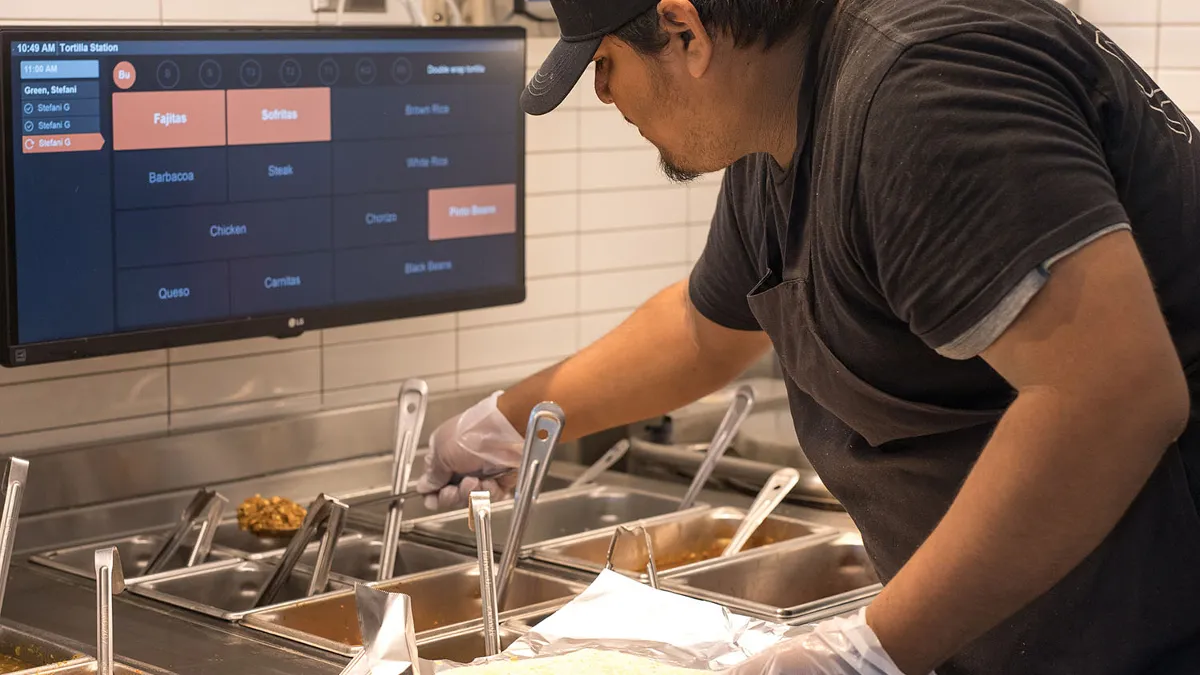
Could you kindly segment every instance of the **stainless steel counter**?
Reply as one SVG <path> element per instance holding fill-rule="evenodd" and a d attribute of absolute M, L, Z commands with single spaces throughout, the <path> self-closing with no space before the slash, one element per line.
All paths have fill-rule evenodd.
<path fill-rule="evenodd" d="M 777 508 L 777 513 L 836 528 L 845 531 L 851 531 L 855 529 L 853 522 L 845 512 L 836 510 L 806 507 L 786 503 Z M 609 473 L 604 475 L 600 482 L 604 484 L 654 491 L 678 497 L 683 495 L 687 488 L 686 484 L 666 482 L 662 480 L 621 473 Z M 701 493 L 700 500 L 715 506 L 732 506 L 742 508 L 748 507 L 754 500 L 753 496 L 722 491 L 706 490 Z M 574 478 L 584 471 L 583 466 L 568 463 L 554 465 L 553 474 L 568 478 Z"/>
<path fill-rule="evenodd" d="M 116 655 L 184 675 L 310 675 L 339 673 L 347 659 L 266 634 L 127 594 L 117 597 L 114 609 Z M 6 618 L 90 645 L 95 643 L 94 584 L 87 579 L 30 564 L 27 555 L 15 556 L 3 612 Z M 52 534 L 56 545 L 105 532 L 127 531 L 167 520 L 180 494 L 75 510 L 24 521 L 21 528 L 38 527 L 40 536 L 26 535 L 25 540 L 45 542 Z M 386 460 L 369 458 L 217 486 L 235 500 L 254 492 L 308 494 L 320 489 L 349 493 L 387 486 Z M 650 490 L 661 494 L 682 495 L 687 486 L 611 472 L 600 479 L 602 484 Z M 845 513 L 784 505 L 779 512 L 841 529 L 853 528 Z M 748 506 L 753 499 L 745 495 L 706 491 L 700 499 L 713 505 Z M 552 465 L 551 475 L 569 479 L 580 474 L 583 466 L 560 461 Z M 149 509 L 157 513 L 152 517 L 145 514 Z"/>
<path fill-rule="evenodd" d="M 80 545 L 87 549 L 97 542 L 169 528 L 200 486 L 217 490 L 234 505 L 255 494 L 282 495 L 303 503 L 321 493 L 343 498 L 390 488 L 395 405 L 380 404 L 158 438 L 44 451 L 31 457 L 30 481 L 17 532 L 17 543 L 2 618 L 85 645 L 95 645 L 95 586 L 84 564 L 81 576 L 30 562 L 30 554 Z M 155 667 L 178 675 L 335 675 L 349 662 L 345 656 L 128 592 L 113 601 L 116 660 Z M 559 488 L 584 471 L 580 462 L 596 459 L 624 430 L 616 430 L 558 448 L 549 472 Z M 675 472 L 652 478 L 611 471 L 598 480 L 601 485 L 678 498 L 688 489 Z M 432 398 L 425 426 L 427 433 L 446 417 L 476 401 L 482 392 L 458 392 Z M 854 529 L 851 520 L 842 512 L 784 504 L 780 514 L 845 531 Z M 705 490 L 698 500 L 712 506 L 748 507 L 754 498 L 751 494 Z M 556 567 L 555 576 L 586 583 L 591 575 Z M 531 559 L 520 562 L 527 571 L 547 571 L 547 563 Z M 413 475 L 421 473 L 424 459 L 419 457 Z"/>
<path fill-rule="evenodd" d="M 205 619 L 195 614 L 132 597 L 120 596 L 114 604 L 114 639 L 117 658 L 139 661 L 180 675 L 220 673 L 224 675 L 316 675 L 338 673 L 345 663 L 315 650 L 308 652 L 291 643 L 271 640 L 234 625 Z M 89 645 L 95 644 L 95 590 L 89 582 L 14 561 L 4 612 L 9 619 Z"/>

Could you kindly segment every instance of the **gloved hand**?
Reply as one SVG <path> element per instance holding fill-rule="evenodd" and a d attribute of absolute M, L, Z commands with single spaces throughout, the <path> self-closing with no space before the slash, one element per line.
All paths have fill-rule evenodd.
<path fill-rule="evenodd" d="M 431 453 L 424 473 L 418 480 L 417 489 L 425 495 L 425 508 L 442 510 L 466 506 L 471 491 L 487 490 L 494 501 L 510 497 L 517 480 L 515 468 L 520 465 L 524 442 L 523 437 L 499 411 L 496 402 L 502 392 L 498 391 L 459 415 L 448 420 L 434 430 L 430 438 Z M 515 469 L 501 478 L 480 480 L 480 476 L 495 473 L 505 469 Z M 463 477 L 457 485 L 451 482 L 456 476 Z"/>
<path fill-rule="evenodd" d="M 730 669 L 723 671 L 721 675 L 904 675 L 887 654 L 873 631 L 866 623 L 866 608 L 846 618 L 837 617 L 817 624 L 812 632 L 781 643 Z"/>

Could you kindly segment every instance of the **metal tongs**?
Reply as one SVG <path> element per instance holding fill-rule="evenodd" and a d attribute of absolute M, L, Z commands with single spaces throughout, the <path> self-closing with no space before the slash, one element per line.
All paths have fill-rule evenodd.
<path fill-rule="evenodd" d="M 0 607 L 2 607 L 8 579 L 18 519 L 23 495 L 27 482 L 29 464 L 26 460 L 14 457 L 8 459 L 5 471 L 5 487 L 3 507 L 0 513 Z"/>
<path fill-rule="evenodd" d="M 115 671 L 114 661 L 113 612 L 114 596 L 123 593 L 125 589 L 125 582 L 119 552 L 116 546 L 97 550 L 94 555 L 97 605 L 97 675 L 112 675 Z"/>
<path fill-rule="evenodd" d="M 205 561 L 211 551 L 214 535 L 228 501 L 223 495 L 203 487 L 196 494 L 181 514 L 176 525 L 172 530 L 163 544 L 153 556 L 142 575 L 147 576 L 165 571 L 169 563 L 192 530 L 198 520 L 200 524 L 197 538 L 185 566 L 190 567 Z"/>
<path fill-rule="evenodd" d="M 328 584 L 335 548 L 343 530 L 348 505 L 336 499 L 321 493 L 312 503 L 301 526 L 276 565 L 272 574 L 261 590 L 254 607 L 263 607 L 274 603 L 309 544 L 324 525 L 324 531 L 306 596 L 311 596 L 324 591 Z"/>
<path fill-rule="evenodd" d="M 617 464 L 627 453 L 631 447 L 629 439 L 622 439 L 616 443 L 571 483 L 570 487 L 578 487 L 592 483 L 602 474 Z"/>
<path fill-rule="evenodd" d="M 527 428 L 522 463 L 519 468 L 517 485 L 514 495 L 513 515 L 503 551 L 497 576 L 497 606 L 504 606 L 512 575 L 521 551 L 521 545 L 527 525 L 532 504 L 539 492 L 555 447 L 561 434 L 565 419 L 562 409 L 552 402 L 542 402 L 532 409 Z"/>
<path fill-rule="evenodd" d="M 793 468 L 783 468 L 773 473 L 769 478 L 746 513 L 745 517 L 721 555 L 730 556 L 740 552 L 755 532 L 775 510 L 801 479 L 799 472 Z"/>
<path fill-rule="evenodd" d="M 639 523 L 632 526 L 620 525 L 614 531 L 609 545 L 604 570 L 614 570 L 613 560 L 618 540 L 625 535 L 635 535 L 639 533 L 642 535 L 647 556 L 647 563 L 646 570 L 650 587 L 656 590 L 660 589 L 657 568 L 652 541 L 644 525 Z"/>
<path fill-rule="evenodd" d="M 749 414 L 755 402 L 755 396 L 752 388 L 748 384 L 738 387 L 727 411 L 716 431 L 700 466 L 692 482 L 680 503 L 678 510 L 682 511 L 692 507 L 711 476 L 720 460 L 730 446 L 738 430 Z"/>
<path fill-rule="evenodd" d="M 428 384 L 421 379 L 410 379 L 403 384 L 399 393 L 394 454 L 392 496 L 404 495 L 409 482 L 428 404 Z M 394 577 L 403 518 L 404 499 L 400 499 L 389 504 L 384 528 L 380 563 L 377 580 L 383 581 Z"/>
<path fill-rule="evenodd" d="M 495 575 L 491 517 L 491 507 L 490 494 L 486 491 L 477 491 L 470 494 L 469 525 L 475 534 L 479 568 L 479 578 L 483 619 L 483 633 L 486 656 L 495 656 L 502 650 L 499 629 L 499 609 Z"/>

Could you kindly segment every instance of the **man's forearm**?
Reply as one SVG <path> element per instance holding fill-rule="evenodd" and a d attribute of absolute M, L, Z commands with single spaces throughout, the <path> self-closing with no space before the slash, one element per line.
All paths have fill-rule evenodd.
<path fill-rule="evenodd" d="M 523 431 L 531 407 L 548 399 L 562 406 L 568 419 L 563 438 L 567 440 L 664 413 L 688 403 L 719 388 L 744 371 L 770 344 L 760 333 L 739 333 L 720 328 L 698 316 L 688 299 L 686 282 L 681 282 L 657 294 L 610 333 L 572 357 L 513 386 L 497 401 L 500 410 L 518 430 Z"/>
<path fill-rule="evenodd" d="M 1051 588 L 1092 552 L 1115 526 L 1160 461 L 1162 453 L 1179 432 L 1178 396 L 1174 389 L 1126 382 L 1128 391 L 1138 392 L 1138 402 L 1123 399 L 1099 400 L 1087 393 L 1037 389 L 1022 393 L 1008 411 L 943 521 L 868 610 L 868 621 L 893 659 L 907 674 L 926 673 Z"/>

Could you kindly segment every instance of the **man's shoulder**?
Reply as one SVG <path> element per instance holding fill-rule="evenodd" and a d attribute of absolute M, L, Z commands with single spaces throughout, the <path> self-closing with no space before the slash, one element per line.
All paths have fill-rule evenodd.
<path fill-rule="evenodd" d="M 833 75 L 826 87 L 825 109 L 833 131 L 852 145 L 856 157 L 861 143 L 868 140 L 904 153 L 918 131 L 941 133 L 935 128 L 939 114 L 952 114 L 997 94 L 994 90 L 1036 80 L 1039 76 L 1077 80 L 1083 85 L 1094 69 L 1073 13 L 1055 0 L 971 0 L 967 2 L 941 0 L 842 0 L 843 23 L 841 44 L 834 56 Z M 896 128 L 908 128 L 911 132 L 897 137 Z"/>
<path fill-rule="evenodd" d="M 1023 61 L 1023 55 L 1030 52 L 1062 54 L 1079 49 L 1078 18 L 1056 0 L 840 0 L 838 24 L 830 37 L 833 94 L 836 105 L 854 107 L 855 102 L 869 105 L 875 100 L 881 83 L 909 60 L 930 60 L 935 52 L 944 59 L 943 67 L 956 67 L 958 51 Z"/>
<path fill-rule="evenodd" d="M 843 29 L 864 39 L 882 39 L 898 47 L 897 53 L 917 44 L 937 41 L 959 33 L 976 32 L 1013 36 L 1032 30 L 1039 33 L 1071 17 L 1070 11 L 1056 0 L 972 0 L 968 2 L 940 0 L 840 0 L 839 9 L 846 20 Z"/>

